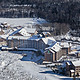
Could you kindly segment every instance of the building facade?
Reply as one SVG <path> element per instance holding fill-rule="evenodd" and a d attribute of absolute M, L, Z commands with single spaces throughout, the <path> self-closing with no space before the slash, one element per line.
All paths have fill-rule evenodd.
<path fill-rule="evenodd" d="M 45 48 L 46 48 L 51 44 L 55 42 L 53 38 L 47 37 L 43 37 L 45 38 L 38 36 L 34 37 L 36 36 L 30 37 L 16 36 L 9 36 L 7 40 L 7 44 L 9 48 L 16 48 L 14 47 L 21 48 L 33 48 L 39 50 L 45 50 Z M 51 41 L 51 39 L 52 39 L 52 40 Z M 50 42 L 50 43 L 49 44 L 49 42 Z"/>
<path fill-rule="evenodd" d="M 77 61 L 71 61 L 66 63 L 66 74 L 70 76 L 71 77 L 76 76 L 74 77 L 80 76 L 80 60 L 75 60 Z"/>

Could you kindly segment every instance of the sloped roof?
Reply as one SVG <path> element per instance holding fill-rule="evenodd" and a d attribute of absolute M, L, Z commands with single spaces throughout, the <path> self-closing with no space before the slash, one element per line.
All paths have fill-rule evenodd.
<path fill-rule="evenodd" d="M 11 34 L 9 35 L 11 36 L 17 33 L 19 33 L 23 36 L 31 36 L 31 34 L 27 33 L 27 31 L 23 28 L 21 28 L 15 31 Z"/>
<path fill-rule="evenodd" d="M 58 42 L 54 42 L 50 47 L 46 48 L 47 49 L 52 50 L 54 52 L 58 52 L 61 48 L 61 47 Z"/>
<path fill-rule="evenodd" d="M 0 35 L 0 38 L 7 39 L 8 35 Z"/>
<path fill-rule="evenodd" d="M 62 42 L 59 44 L 63 47 L 67 48 L 71 46 L 72 45 L 67 42 Z"/>
<path fill-rule="evenodd" d="M 56 42 L 55 45 L 54 45 L 50 48 L 57 52 L 61 49 L 61 45 L 60 47 L 59 43 Z"/>
<path fill-rule="evenodd" d="M 56 40 L 52 37 L 44 37 L 46 38 L 42 38 L 42 39 L 45 44 L 52 45 Z"/>
<path fill-rule="evenodd" d="M 73 61 L 72 62 L 74 66 L 80 66 L 80 58 L 79 60 Z"/>
<path fill-rule="evenodd" d="M 80 45 L 76 45 L 78 46 L 72 46 L 71 49 L 72 50 L 76 49 L 74 50 L 80 50 Z"/>
<path fill-rule="evenodd" d="M 27 40 L 35 40 L 37 41 L 43 38 L 38 35 L 34 35 Z"/>
<path fill-rule="evenodd" d="M 51 51 L 53 53 L 54 53 L 56 52 L 50 49 L 48 50 Z"/>
<path fill-rule="evenodd" d="M 15 39 L 19 40 L 20 39 L 24 39 L 26 40 L 30 37 L 26 36 L 28 37 L 24 36 L 9 36 L 8 39 L 9 40 Z"/>

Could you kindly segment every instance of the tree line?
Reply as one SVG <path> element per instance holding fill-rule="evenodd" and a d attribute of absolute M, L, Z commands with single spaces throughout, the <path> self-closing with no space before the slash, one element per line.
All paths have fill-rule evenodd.
<path fill-rule="evenodd" d="M 70 24 L 71 25 L 71 29 L 79 29 L 80 27 L 80 0 L 0 0 L 0 18 L 2 15 L 2 18 L 4 13 L 4 17 L 35 17 L 39 18 L 40 17 L 45 19 L 50 22 L 55 23 L 53 22 L 62 23 Z M 30 5 L 31 5 L 30 7 L 28 6 L 24 8 L 25 7 L 10 7 L 10 5 L 27 5 L 25 4 Z M 8 10 L 11 9 L 11 11 Z M 18 10 L 15 10 L 16 9 Z"/>

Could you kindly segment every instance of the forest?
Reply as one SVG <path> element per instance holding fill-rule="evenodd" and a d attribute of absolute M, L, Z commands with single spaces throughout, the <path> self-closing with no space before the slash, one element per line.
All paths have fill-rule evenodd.
<path fill-rule="evenodd" d="M 80 0 L 0 0 L 0 17 L 7 17 L 11 18 L 10 17 L 14 18 L 15 17 L 17 18 L 22 17 L 26 17 L 24 18 L 28 17 L 32 17 L 43 18 L 52 23 L 56 22 L 59 23 L 65 23 L 70 25 L 72 26 L 70 26 L 72 30 L 75 29 L 80 29 Z M 28 6 L 23 6 L 26 5 Z"/>

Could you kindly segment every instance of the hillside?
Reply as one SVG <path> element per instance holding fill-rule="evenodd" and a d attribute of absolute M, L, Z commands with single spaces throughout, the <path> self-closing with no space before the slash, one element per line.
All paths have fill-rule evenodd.
<path fill-rule="evenodd" d="M 19 60 L 23 57 L 19 54 L 16 54 L 5 51 L 4 52 L 0 52 L 0 80 L 54 80 L 52 79 L 57 80 L 62 80 L 59 78 L 61 77 L 56 75 L 55 77 L 55 73 L 54 75 L 51 75 L 51 73 L 46 73 L 48 72 L 52 72 L 53 73 L 51 70 L 52 69 L 47 68 L 43 65 L 44 66 L 38 65 L 37 64 L 30 61 L 23 61 Z M 47 74 L 42 73 L 40 72 L 44 72 Z M 62 76 L 63 78 L 65 77 L 63 76 Z"/>

